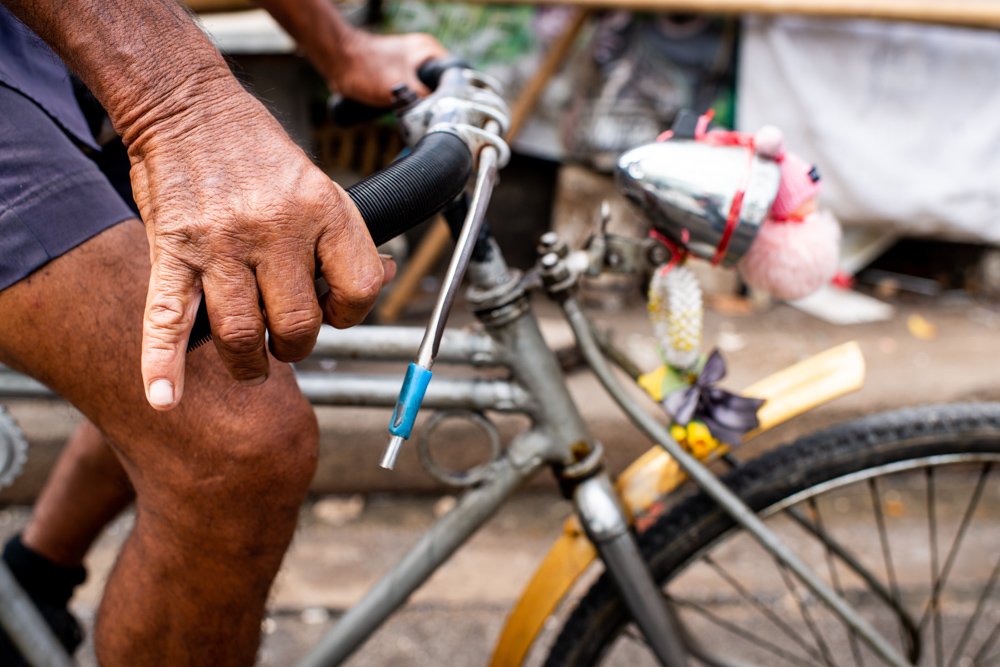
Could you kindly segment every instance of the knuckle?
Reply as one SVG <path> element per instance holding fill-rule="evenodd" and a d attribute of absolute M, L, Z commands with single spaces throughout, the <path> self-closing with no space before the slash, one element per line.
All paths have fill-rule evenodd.
<path fill-rule="evenodd" d="M 148 308 L 147 318 L 151 335 L 159 339 L 177 338 L 183 330 L 185 323 L 185 307 L 183 302 L 179 297 L 159 296 L 151 301 Z"/>
<path fill-rule="evenodd" d="M 281 312 L 274 317 L 269 319 L 269 327 L 273 335 L 285 345 L 300 346 L 310 343 L 315 339 L 322 320 L 322 313 L 318 307 L 313 307 Z"/>
<path fill-rule="evenodd" d="M 384 274 L 384 270 L 380 262 L 377 265 L 373 266 L 362 273 L 345 292 L 343 296 L 345 301 L 354 304 L 367 304 L 373 302 L 378 295 L 382 287 Z"/>
<path fill-rule="evenodd" d="M 248 318 L 235 319 L 231 318 L 220 323 L 215 334 L 221 343 L 230 353 L 241 356 L 254 354 L 263 347 L 264 339 L 263 328 L 256 322 Z"/>

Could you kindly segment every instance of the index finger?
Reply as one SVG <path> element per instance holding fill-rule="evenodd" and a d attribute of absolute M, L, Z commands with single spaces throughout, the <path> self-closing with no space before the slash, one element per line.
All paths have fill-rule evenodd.
<path fill-rule="evenodd" d="M 146 396 L 151 407 L 163 411 L 172 409 L 179 403 L 183 393 L 184 381 L 185 351 L 199 301 L 198 275 L 191 269 L 181 264 L 172 264 L 154 261 L 151 273 L 144 315 L 141 355 L 141 367 Z"/>

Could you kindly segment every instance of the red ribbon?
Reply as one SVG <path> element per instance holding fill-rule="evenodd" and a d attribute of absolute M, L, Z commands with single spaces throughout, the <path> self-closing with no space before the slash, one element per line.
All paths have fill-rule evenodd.
<path fill-rule="evenodd" d="M 743 176 L 742 182 L 734 195 L 727 217 L 726 224 L 711 262 L 714 266 L 720 264 L 725 256 L 735 230 L 739 223 L 750 175 L 755 148 L 752 135 L 735 131 L 726 131 L 720 130 L 708 131 L 709 124 L 714 116 L 714 110 L 710 109 L 698 119 L 695 130 L 695 141 L 718 146 L 742 146 L 747 148 L 748 154 L 747 169 Z M 666 237 L 652 230 L 651 235 L 665 245 L 677 256 L 676 247 Z M 657 141 L 666 141 L 673 137 L 673 131 L 667 131 L 658 136 Z M 672 267 L 673 261 L 666 270 Z"/>

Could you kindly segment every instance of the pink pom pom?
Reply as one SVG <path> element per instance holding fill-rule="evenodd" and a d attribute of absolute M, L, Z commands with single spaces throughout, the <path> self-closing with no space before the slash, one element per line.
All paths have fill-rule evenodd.
<path fill-rule="evenodd" d="M 784 139 L 783 132 L 778 128 L 772 125 L 767 125 L 760 128 L 754 135 L 754 144 L 756 152 L 760 155 L 775 160 L 781 159 L 785 152 Z"/>
<path fill-rule="evenodd" d="M 840 238 L 841 234 L 839 225 L 834 217 L 826 211 L 818 211 L 809 215 L 801 222 L 776 222 L 770 219 L 764 222 L 748 252 L 738 263 L 739 273 L 750 286 L 767 291 L 778 299 L 792 300 L 804 297 L 830 282 L 838 268 Z"/>

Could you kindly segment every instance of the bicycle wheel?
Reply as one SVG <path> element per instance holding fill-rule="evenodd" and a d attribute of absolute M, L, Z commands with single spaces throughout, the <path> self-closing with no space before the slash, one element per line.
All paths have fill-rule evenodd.
<path fill-rule="evenodd" d="M 772 451 L 729 472 L 722 479 L 858 611 L 916 665 L 1000 665 L 1000 482 L 1000 404 L 967 404 L 906 409 L 875 415 L 820 432 Z M 727 664 L 776 665 L 879 665 L 880 660 L 817 599 L 701 492 L 679 503 L 639 536 L 640 548 L 688 631 Z M 637 667 L 656 664 L 636 626 L 630 622 L 610 579 L 603 574 L 570 613 L 549 654 L 547 666 L 604 664 Z"/>

